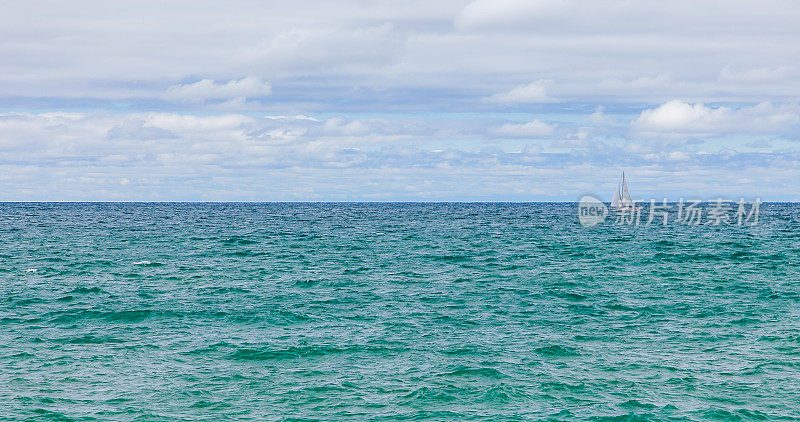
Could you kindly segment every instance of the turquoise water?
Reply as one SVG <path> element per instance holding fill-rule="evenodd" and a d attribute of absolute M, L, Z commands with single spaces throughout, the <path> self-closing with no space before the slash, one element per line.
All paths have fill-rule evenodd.
<path fill-rule="evenodd" d="M 580 227 L 573 204 L 0 204 L 0 418 L 11 420 L 206 420 L 727 420 L 800 420 L 800 204 L 764 204 L 759 226 Z"/>

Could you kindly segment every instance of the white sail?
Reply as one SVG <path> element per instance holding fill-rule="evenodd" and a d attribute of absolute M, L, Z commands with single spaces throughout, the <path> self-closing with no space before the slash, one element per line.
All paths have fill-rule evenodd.
<path fill-rule="evenodd" d="M 611 208 L 622 208 L 633 207 L 634 204 L 629 193 L 626 181 L 624 172 L 623 171 L 621 179 L 618 185 L 611 202 Z"/>
<path fill-rule="evenodd" d="M 616 208 L 621 206 L 621 192 L 622 182 L 620 181 L 614 193 L 611 203 L 611 207 Z"/>
<path fill-rule="evenodd" d="M 626 181 L 624 171 L 622 174 L 622 196 L 621 200 L 622 206 L 628 207 L 632 207 L 634 204 L 629 193 Z"/>

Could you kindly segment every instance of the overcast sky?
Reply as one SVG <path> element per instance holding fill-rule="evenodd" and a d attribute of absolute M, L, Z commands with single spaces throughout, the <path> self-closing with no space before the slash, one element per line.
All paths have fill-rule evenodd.
<path fill-rule="evenodd" d="M 800 201 L 800 5 L 795 1 L 587 1 L 573 0 L 377 1 L 63 1 L 0 2 L 0 200 L 434 201 L 505 201 L 576 200 L 587 192 L 608 200 L 622 170 L 626 171 L 633 198 L 755 198 Z"/>

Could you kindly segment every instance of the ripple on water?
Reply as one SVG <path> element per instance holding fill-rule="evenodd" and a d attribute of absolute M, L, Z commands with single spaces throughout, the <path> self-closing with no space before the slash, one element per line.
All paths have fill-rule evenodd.
<path fill-rule="evenodd" d="M 11 217 L 0 230 L 0 417 L 10 420 L 562 420 L 800 420 L 798 289 L 797 255 L 800 250 L 800 205 L 764 204 L 762 225 L 752 229 L 694 227 L 580 228 L 573 204 L 0 204 L 0 216 Z"/>

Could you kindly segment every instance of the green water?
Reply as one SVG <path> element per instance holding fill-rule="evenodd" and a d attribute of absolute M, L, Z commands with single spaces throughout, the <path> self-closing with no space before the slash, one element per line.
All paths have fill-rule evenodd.
<path fill-rule="evenodd" d="M 765 204 L 757 226 L 580 227 L 573 204 L 0 204 L 0 419 L 83 420 L 800 420 L 800 204 Z"/>

